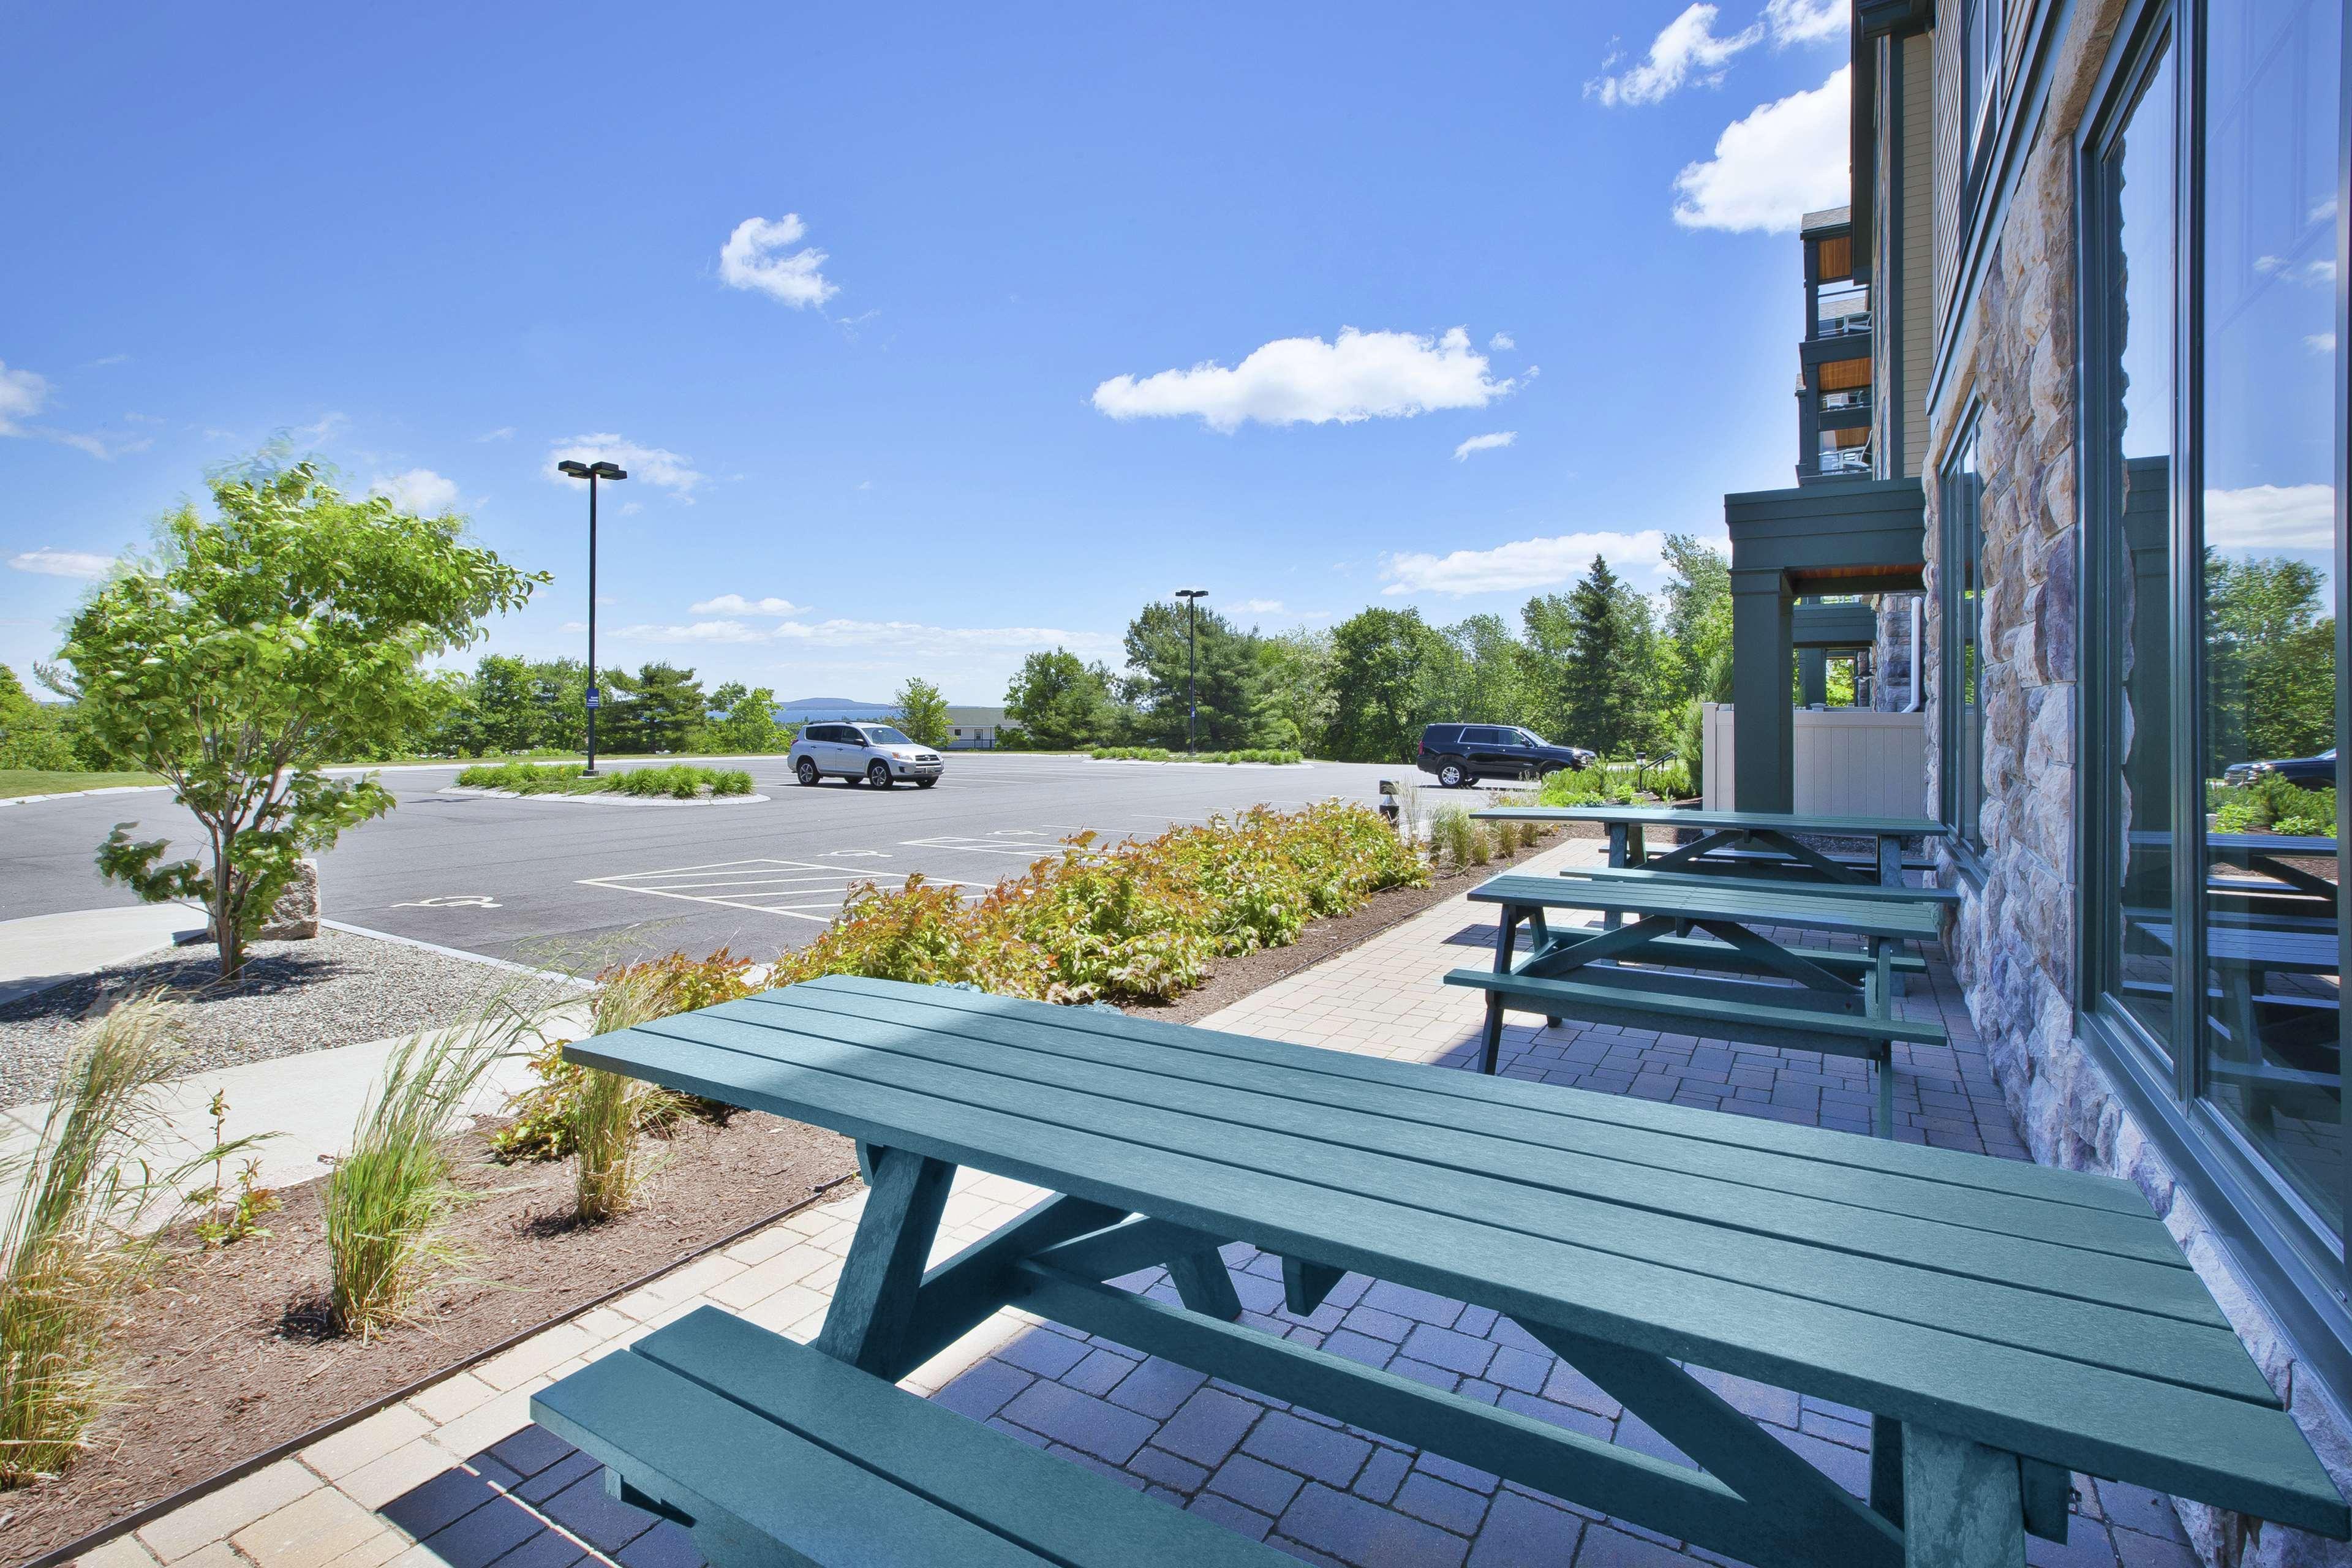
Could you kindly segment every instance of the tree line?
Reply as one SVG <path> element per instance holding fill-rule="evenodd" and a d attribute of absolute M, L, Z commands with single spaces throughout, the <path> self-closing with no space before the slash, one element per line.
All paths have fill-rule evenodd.
<path fill-rule="evenodd" d="M 1196 613 L 1193 691 L 1202 750 L 1287 749 L 1337 761 L 1409 761 L 1423 724 L 1446 721 L 1514 724 L 1609 755 L 1698 753 L 1697 702 L 1727 699 L 1731 616 L 1727 563 L 1692 535 L 1672 535 L 1664 544 L 1668 581 L 1656 597 L 1638 592 L 1600 555 L 1569 593 L 1532 595 L 1520 609 L 1517 625 L 1491 613 L 1435 626 L 1412 608 L 1370 607 L 1329 627 L 1265 634 L 1206 608 Z M 1031 654 L 1009 686 L 1004 705 L 1029 746 L 1056 750 L 1132 744 L 1183 747 L 1189 722 L 1185 610 L 1177 603 L 1149 604 L 1127 628 L 1121 671 L 1060 648 Z"/>

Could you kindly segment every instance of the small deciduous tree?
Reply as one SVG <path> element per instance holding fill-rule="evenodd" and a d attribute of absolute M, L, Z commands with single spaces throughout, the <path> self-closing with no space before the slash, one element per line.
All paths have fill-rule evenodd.
<path fill-rule="evenodd" d="M 107 749 L 166 779 L 206 837 L 203 858 L 165 861 L 169 839 L 132 840 L 133 823 L 120 824 L 98 854 L 100 871 L 152 901 L 195 899 L 212 911 L 224 979 L 239 974 L 250 932 L 258 928 L 303 854 L 331 846 L 341 830 L 390 810 L 394 799 L 373 778 L 329 778 L 327 763 L 386 752 L 430 728 L 446 700 L 447 687 L 423 672 L 425 658 L 473 642 L 486 615 L 520 605 L 545 574 L 525 574 L 465 538 L 463 518 L 405 515 L 386 498 L 345 499 L 308 461 L 276 472 L 215 479 L 213 520 L 186 504 L 162 521 L 156 559 L 124 571 L 96 591 L 73 617 L 62 656 L 79 689 L 79 719 Z"/>
<path fill-rule="evenodd" d="M 712 694 L 709 704 L 715 716 L 703 728 L 697 750 L 710 755 L 751 755 L 782 752 L 790 748 L 790 731 L 775 719 L 776 698 L 772 688 L 748 688 L 743 682 L 722 683 Z"/>
<path fill-rule="evenodd" d="M 908 678 L 894 697 L 896 724 L 911 739 L 923 745 L 943 748 L 949 740 L 950 728 L 947 703 L 939 688 L 919 678 Z"/>
<path fill-rule="evenodd" d="M 1083 749 L 1115 740 L 1120 715 L 1112 693 L 1112 676 L 1102 664 L 1089 665 L 1064 647 L 1029 653 L 1009 685 L 1005 699 L 1008 718 L 1020 727 L 1029 746 L 1050 751 Z"/>

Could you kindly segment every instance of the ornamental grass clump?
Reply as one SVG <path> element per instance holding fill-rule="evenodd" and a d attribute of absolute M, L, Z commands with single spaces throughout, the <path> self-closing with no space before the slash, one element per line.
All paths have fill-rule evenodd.
<path fill-rule="evenodd" d="M 656 960 L 609 967 L 597 975 L 591 1016 L 602 1020 L 622 1016 L 621 995 L 630 997 L 629 1007 L 651 1007 L 633 1021 L 639 1023 L 751 996 L 757 989 L 750 977 L 751 962 L 723 948 L 698 961 L 677 952 Z M 562 1159 L 576 1153 L 575 1131 L 581 1121 L 577 1104 L 591 1084 L 591 1070 L 565 1060 L 561 1054 L 569 1038 L 544 1039 L 530 1062 L 536 1083 L 509 1099 L 506 1108 L 514 1120 L 491 1138 L 494 1151 L 502 1162 Z M 722 1123 L 734 1109 L 719 1102 L 651 1089 L 635 1102 L 638 1130 L 660 1136 L 688 1115 Z M 600 1033 L 631 1025 L 597 1021 L 591 1031 Z"/>
<path fill-rule="evenodd" d="M 643 1134 L 651 1121 L 674 1121 L 680 1113 L 682 1098 L 641 1080 L 599 1068 L 578 1068 L 579 1078 L 568 1109 L 568 1139 L 577 1157 L 574 1213 L 580 1224 L 595 1224 L 626 1211 L 637 1203 L 654 1164 L 643 1148 Z M 656 965 L 635 965 L 617 972 L 600 984 L 591 1006 L 591 1036 L 618 1032 L 677 1012 L 664 971 Z"/>
<path fill-rule="evenodd" d="M 61 1471 L 78 1453 L 93 1424 L 122 1394 L 109 1352 L 108 1329 L 152 1254 L 131 1234 L 140 1211 L 163 1186 L 135 1156 L 152 1127 L 154 1090 L 179 1060 L 176 1035 L 179 1008 L 158 993 L 123 1002 L 85 1028 L 66 1065 L 38 1139 L 30 1152 L 0 1165 L 0 1181 L 20 1182 L 0 1240 L 0 1487 L 16 1487 Z"/>
<path fill-rule="evenodd" d="M 1454 869 L 1459 870 L 1471 864 L 1476 827 L 1465 808 L 1455 805 L 1441 805 L 1433 815 L 1430 823 L 1430 839 L 1433 851 L 1441 851 Z"/>
<path fill-rule="evenodd" d="M 447 1231 L 449 1215 L 467 1199 L 447 1143 L 484 1077 L 529 1022 L 500 999 L 492 999 L 470 1023 L 405 1041 L 394 1051 L 358 1121 L 351 1152 L 335 1164 L 325 1189 L 324 1217 L 330 1271 L 327 1320 L 334 1332 L 365 1341 L 413 1317 L 419 1296 L 431 1278 L 462 1260 L 463 1253 Z"/>

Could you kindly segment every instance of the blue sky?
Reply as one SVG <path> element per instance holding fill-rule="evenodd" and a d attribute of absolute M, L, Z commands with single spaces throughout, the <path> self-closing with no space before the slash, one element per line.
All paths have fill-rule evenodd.
<path fill-rule="evenodd" d="M 1182 584 L 1270 630 L 1408 603 L 1444 622 L 1565 584 L 1599 547 L 1649 586 L 1657 531 L 1719 532 L 1723 492 L 1791 483 L 1801 211 L 1843 201 L 1844 19 L 1840 0 L 1724 0 L 1723 5 L 852 8 L 563 6 L 16 8 L 0 152 L 11 237 L 0 264 L 0 661 L 44 658 L 89 579 L 218 464 L 286 431 L 363 488 L 465 511 L 483 541 L 556 581 L 485 646 L 533 656 L 582 650 L 585 497 L 549 474 L 559 455 L 614 456 L 637 477 L 606 495 L 599 621 L 604 663 L 666 658 L 797 695 L 879 696 L 919 673 L 961 701 L 996 701 L 1023 652 L 1056 643 L 1108 658 L 1138 605 Z"/>

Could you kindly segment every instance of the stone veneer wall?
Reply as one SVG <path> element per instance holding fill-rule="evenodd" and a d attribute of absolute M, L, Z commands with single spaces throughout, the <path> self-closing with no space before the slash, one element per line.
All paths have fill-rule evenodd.
<path fill-rule="evenodd" d="M 2352 1493 L 2352 1425 L 2245 1284 L 2227 1248 L 2121 1103 L 2107 1075 L 2075 1038 L 2074 806 L 2078 726 L 2075 645 L 2078 544 L 2074 184 L 2073 142 L 2117 28 L 2124 0 L 2085 0 L 2059 45 L 2051 94 L 1930 433 L 1926 464 L 1929 558 L 1924 639 L 1931 710 L 1938 707 L 1944 628 L 1935 591 L 1941 574 L 1937 472 L 1969 409 L 1979 405 L 1985 570 L 1982 606 L 1985 804 L 1981 888 L 1966 878 L 1951 942 L 1956 969 L 2011 1110 L 2038 1162 L 2115 1174 L 2136 1184 L 2149 1198 L 2342 1489 Z M 2182 1500 L 2176 1504 L 2196 1551 L 2212 1568 L 2287 1568 L 2307 1563 L 2352 1564 L 2352 1547 Z M 1939 726 L 1930 719 L 1928 802 L 1940 800 Z"/>
<path fill-rule="evenodd" d="M 1914 593 L 1881 594 L 1875 601 L 1876 624 L 1872 707 L 1880 712 L 1903 710 L 1910 699 L 1912 676 L 1911 605 L 1922 596 Z M 1933 807 L 1923 800 L 1922 810 L 1933 815 Z"/>

